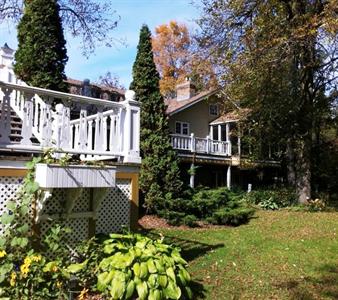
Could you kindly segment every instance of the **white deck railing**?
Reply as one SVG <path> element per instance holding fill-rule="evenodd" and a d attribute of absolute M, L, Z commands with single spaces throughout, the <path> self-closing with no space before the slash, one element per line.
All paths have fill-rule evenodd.
<path fill-rule="evenodd" d="M 115 102 L 32 87 L 0 81 L 0 149 L 15 151 L 41 151 L 46 148 L 52 148 L 57 152 L 64 152 L 76 154 L 81 154 L 81 159 L 88 159 L 117 158 L 124 162 L 140 163 L 139 147 L 140 119 L 140 109 L 139 104 L 134 98 L 134 92 L 126 91 L 126 100 L 122 102 Z M 19 141 L 12 141 L 11 132 L 12 110 L 22 120 L 22 126 Z M 74 111 L 78 118 L 73 119 Z"/>
<path fill-rule="evenodd" d="M 193 133 L 189 136 L 185 135 L 173 134 L 171 136 L 171 143 L 174 149 L 179 150 L 188 151 L 193 153 L 208 154 L 226 156 L 231 156 L 231 143 L 226 141 L 211 140 L 209 137 L 203 138 L 195 137 Z"/>

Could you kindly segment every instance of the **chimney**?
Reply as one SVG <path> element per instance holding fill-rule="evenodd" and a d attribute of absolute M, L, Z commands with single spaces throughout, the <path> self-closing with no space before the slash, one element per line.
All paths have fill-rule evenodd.
<path fill-rule="evenodd" d="M 84 79 L 83 81 L 82 94 L 83 96 L 92 97 L 92 93 L 90 84 L 90 80 L 88 79 Z"/>
<path fill-rule="evenodd" d="M 176 97 L 177 101 L 180 101 L 189 99 L 195 95 L 195 87 L 191 82 L 189 78 L 186 78 L 184 83 L 178 84 L 176 87 Z"/>

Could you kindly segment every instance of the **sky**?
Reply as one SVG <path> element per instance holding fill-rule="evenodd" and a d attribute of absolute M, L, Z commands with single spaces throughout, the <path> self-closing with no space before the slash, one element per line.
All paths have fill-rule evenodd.
<path fill-rule="evenodd" d="M 117 27 L 113 32 L 115 38 L 126 41 L 126 45 L 117 43 L 113 48 L 101 47 L 96 49 L 94 54 L 87 58 L 81 55 L 80 40 L 72 38 L 66 31 L 65 36 L 67 43 L 67 48 L 69 60 L 66 66 L 66 75 L 71 78 L 81 80 L 88 78 L 93 82 L 98 80 L 99 76 L 104 74 L 109 71 L 119 77 L 121 83 L 124 87 L 128 88 L 132 78 L 132 66 L 136 56 L 136 52 L 139 36 L 139 32 L 142 24 L 147 24 L 153 33 L 156 26 L 167 23 L 172 20 L 185 23 L 192 29 L 196 28 L 194 21 L 199 15 L 198 10 L 191 4 L 191 0 L 111 0 L 117 13 L 121 19 Z M 16 34 L 16 28 L 11 24 L 2 24 L 0 27 L 0 46 L 7 42 L 10 47 L 16 49 L 17 45 Z"/>

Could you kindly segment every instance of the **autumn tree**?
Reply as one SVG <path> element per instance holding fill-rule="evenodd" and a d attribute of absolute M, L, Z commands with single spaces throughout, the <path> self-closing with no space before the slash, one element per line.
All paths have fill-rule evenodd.
<path fill-rule="evenodd" d="M 171 145 L 170 140 L 168 120 L 166 113 L 166 107 L 159 89 L 159 76 L 154 62 L 151 41 L 151 32 L 147 26 L 143 25 L 141 29 L 139 43 L 137 49 L 137 55 L 132 69 L 133 79 L 130 88 L 134 90 L 136 94 L 136 99 L 141 102 L 141 120 L 140 145 L 142 160 L 140 175 L 140 187 L 145 199 L 145 205 L 148 211 L 156 212 L 164 208 L 165 200 L 179 194 L 182 188 L 182 184 L 179 170 L 177 156 Z"/>
<path fill-rule="evenodd" d="M 162 94 L 166 97 L 170 98 L 175 96 L 175 88 L 178 83 L 183 83 L 186 77 L 191 78 L 198 89 L 207 89 L 217 85 L 217 81 L 210 62 L 200 56 L 195 42 L 190 33 L 188 27 L 184 24 L 179 23 L 175 21 L 171 21 L 169 24 L 163 24 L 156 27 L 155 34 L 152 39 L 155 63 L 160 74 L 160 89 Z"/>
<path fill-rule="evenodd" d="M 65 64 L 68 60 L 66 46 L 59 11 L 60 7 L 55 0 L 26 0 L 24 14 L 18 26 L 18 48 L 15 54 L 15 61 L 14 69 L 17 76 L 25 82 L 33 86 L 65 92 L 68 90 L 65 81 L 66 77 L 64 72 Z"/>
<path fill-rule="evenodd" d="M 311 198 L 311 181 L 314 117 L 319 116 L 317 103 L 321 96 L 323 89 L 327 92 L 337 83 L 337 64 L 338 58 L 337 45 L 338 22 L 337 24 L 338 5 L 337 1 L 283 0 L 264 1 L 260 0 L 231 0 L 203 0 L 203 16 L 200 20 L 203 33 L 200 40 L 209 55 L 212 55 L 222 73 L 222 81 L 225 93 L 233 100 L 249 106 L 253 109 L 253 114 L 259 116 L 261 125 L 273 135 L 283 141 L 294 164 L 295 178 L 295 187 L 301 204 Z"/>
<path fill-rule="evenodd" d="M 116 14 L 111 1 L 87 0 L 58 0 L 57 2 L 60 7 L 60 15 L 62 20 L 62 24 L 66 31 L 70 33 L 73 37 L 77 37 L 81 38 L 81 44 L 84 55 L 88 55 L 94 51 L 97 46 L 101 45 L 110 46 L 118 41 L 111 34 L 113 29 L 116 28 L 119 18 Z M 24 0 L 6 0 L 4 1 L 0 1 L 0 24 L 5 21 L 11 20 L 16 23 L 20 20 L 23 14 L 25 6 L 30 1 Z"/>

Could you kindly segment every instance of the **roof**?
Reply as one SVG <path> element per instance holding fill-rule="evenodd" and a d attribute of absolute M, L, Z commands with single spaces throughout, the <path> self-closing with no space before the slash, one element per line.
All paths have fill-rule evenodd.
<path fill-rule="evenodd" d="M 95 87 L 99 89 L 103 92 L 116 93 L 123 95 L 124 95 L 125 91 L 121 89 L 117 88 L 115 88 L 107 87 L 107 86 L 94 83 L 90 83 L 90 87 L 91 86 Z M 67 78 L 66 82 L 70 84 L 70 85 L 83 86 L 83 81 L 75 79 L 69 78 Z"/>
<path fill-rule="evenodd" d="M 165 101 L 166 106 L 167 104 L 167 108 L 166 112 L 168 115 L 172 115 L 177 113 L 197 103 L 214 94 L 219 90 L 217 89 L 213 89 L 211 90 L 205 91 L 198 94 L 186 100 L 182 100 L 178 101 L 176 98 L 172 99 L 166 99 Z"/>
<path fill-rule="evenodd" d="M 241 108 L 227 113 L 221 116 L 210 123 L 210 125 L 214 125 L 221 124 L 229 122 L 234 122 L 245 119 L 247 118 L 251 111 L 251 109 L 247 108 Z"/>

